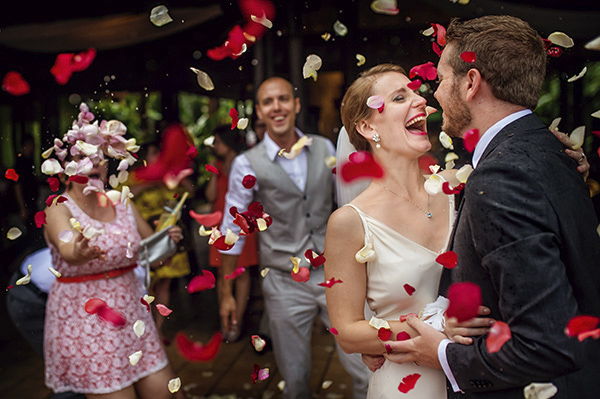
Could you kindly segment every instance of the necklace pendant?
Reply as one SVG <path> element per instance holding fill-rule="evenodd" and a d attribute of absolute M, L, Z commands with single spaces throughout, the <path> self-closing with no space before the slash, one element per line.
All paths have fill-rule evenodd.
<path fill-rule="evenodd" d="M 426 213 L 428 218 L 431 218 L 432 216 L 432 215 L 428 210 Z"/>

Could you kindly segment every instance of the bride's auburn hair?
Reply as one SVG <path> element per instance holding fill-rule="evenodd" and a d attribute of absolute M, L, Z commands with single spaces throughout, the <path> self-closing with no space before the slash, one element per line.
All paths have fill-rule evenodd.
<path fill-rule="evenodd" d="M 356 128 L 357 123 L 370 117 L 375 110 L 367 106 L 367 99 L 372 95 L 372 87 L 374 82 L 383 74 L 390 72 L 397 72 L 406 75 L 405 70 L 397 64 L 385 63 L 373 67 L 361 73 L 357 79 L 353 82 L 347 90 L 342 100 L 341 109 L 341 114 L 342 122 L 348 133 L 350 143 L 355 147 L 357 151 L 372 151 L 369 141 L 358 132 Z"/>

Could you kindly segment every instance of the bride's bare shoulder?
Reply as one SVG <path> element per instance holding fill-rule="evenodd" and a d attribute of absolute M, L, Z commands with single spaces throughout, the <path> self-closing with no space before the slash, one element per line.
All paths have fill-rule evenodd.
<path fill-rule="evenodd" d="M 333 231 L 344 232 L 344 231 L 349 232 L 354 231 L 357 229 L 362 230 L 362 224 L 359 216 L 357 210 L 350 206 L 342 206 L 332 213 L 329 219 L 327 227 L 327 232 Z"/>

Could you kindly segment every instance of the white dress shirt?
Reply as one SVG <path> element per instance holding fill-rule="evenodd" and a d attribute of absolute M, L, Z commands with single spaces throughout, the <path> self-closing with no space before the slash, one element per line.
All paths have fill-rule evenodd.
<path fill-rule="evenodd" d="M 254 200 L 254 194 L 260 190 L 258 180 L 250 190 L 243 187 L 242 182 L 243 178 L 247 175 L 256 176 L 254 171 L 246 156 L 242 153 L 235 158 L 230 169 L 228 184 L 228 191 L 225 198 L 225 207 L 223 213 L 223 218 L 220 230 L 224 235 L 228 228 L 238 235 L 241 228 L 233 223 L 234 219 L 229 212 L 230 207 L 236 206 L 240 213 L 246 211 L 248 207 Z M 281 166 L 291 179 L 301 191 L 305 190 L 307 178 L 307 155 L 306 151 L 310 151 L 310 148 L 304 147 L 298 156 L 292 159 L 288 159 L 277 155 L 281 149 L 266 132 L 263 139 L 267 155 L 270 160 L 274 160 Z M 245 236 L 241 236 L 235 244 L 229 251 L 218 251 L 223 254 L 236 255 L 240 255 L 242 251 L 245 240 Z M 327 142 L 331 156 L 335 156 L 335 148 L 329 139 Z M 296 127 L 296 134 L 301 137 L 305 135 Z M 265 209 L 265 212 L 269 213 L 269 209 Z"/>
<path fill-rule="evenodd" d="M 486 148 L 497 134 L 505 127 L 516 120 L 532 113 L 531 109 L 525 109 L 511 114 L 500 120 L 490 127 L 480 138 L 474 150 L 472 161 L 473 167 L 476 168 Z M 452 387 L 454 392 L 463 392 L 458 385 L 452 371 L 449 366 L 446 354 L 446 349 L 449 343 L 453 343 L 449 339 L 445 339 L 438 345 L 438 358 L 445 374 Z"/>

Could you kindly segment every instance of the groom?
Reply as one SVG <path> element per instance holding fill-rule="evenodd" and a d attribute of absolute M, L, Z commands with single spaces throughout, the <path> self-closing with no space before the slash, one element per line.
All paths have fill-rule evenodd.
<path fill-rule="evenodd" d="M 487 16 L 464 22 L 452 21 L 447 29 L 446 44 L 438 66 L 440 83 L 435 95 L 443 109 L 444 132 L 459 137 L 471 129 L 478 129 L 480 139 L 473 154 L 473 171 L 466 185 L 456 225 L 452 234 L 450 248 L 458 254 L 458 265 L 442 277 L 440 293 L 445 294 L 450 283 L 469 281 L 480 285 L 484 304 L 491 309 L 491 317 L 509 324 L 512 336 L 497 353 L 488 353 L 484 336 L 476 338 L 470 346 L 450 342 L 445 336 L 414 317 L 407 321 L 421 335 L 410 340 L 389 342 L 394 352 L 386 358 L 401 363 L 414 361 L 421 366 L 443 369 L 449 382 L 448 398 L 523 398 L 523 388 L 533 382 L 552 382 L 559 389 L 555 398 L 597 398 L 600 393 L 600 342 L 589 338 L 582 342 L 567 336 L 564 331 L 569 319 L 580 314 L 600 316 L 600 240 L 596 231 L 598 222 L 593 210 L 587 189 L 575 167 L 575 162 L 564 153 L 564 148 L 531 111 L 536 105 L 545 75 L 546 55 L 542 39 L 526 22 L 511 16 Z M 475 52 L 476 62 L 468 63 L 461 59 L 461 53 Z"/>

